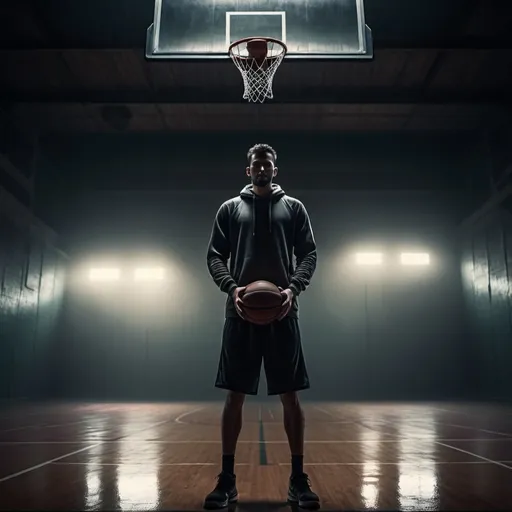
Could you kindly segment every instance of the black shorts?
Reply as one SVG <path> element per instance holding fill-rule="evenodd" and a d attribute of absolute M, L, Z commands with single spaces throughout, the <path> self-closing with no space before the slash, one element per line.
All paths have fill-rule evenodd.
<path fill-rule="evenodd" d="M 231 317 L 225 319 L 221 353 L 216 382 L 216 387 L 246 394 L 257 395 L 262 361 L 264 365 L 268 388 L 268 395 L 274 395 L 307 389 L 310 385 L 302 349 L 299 324 L 296 318 L 286 318 L 266 326 L 259 326 L 245 321 L 240 318 Z"/>

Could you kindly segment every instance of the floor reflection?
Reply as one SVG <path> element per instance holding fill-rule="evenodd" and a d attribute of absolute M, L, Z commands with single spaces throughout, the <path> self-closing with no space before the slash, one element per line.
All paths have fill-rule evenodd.
<path fill-rule="evenodd" d="M 399 418 L 397 422 L 399 439 L 398 444 L 398 496 L 400 508 L 405 510 L 413 508 L 437 510 L 439 505 L 439 491 L 437 469 L 437 446 L 435 442 L 436 436 L 436 422 L 432 411 L 426 408 L 422 413 L 420 428 L 427 437 L 413 438 L 418 431 L 418 427 L 405 418 Z M 410 464 L 417 463 L 417 465 Z"/>
<path fill-rule="evenodd" d="M 66 509 L 71 510 L 199 510 L 204 496 L 214 483 L 220 461 L 219 414 L 193 404 L 96 404 L 92 406 L 69 407 L 67 414 L 60 406 L 43 414 L 28 428 L 13 430 L 12 418 L 3 434 L 0 428 L 0 510 Z M 512 410 L 477 406 L 394 404 L 340 404 L 308 406 L 307 470 L 323 502 L 322 510 L 462 510 L 467 509 L 512 510 L 511 464 L 505 461 L 512 460 Z M 260 456 L 258 409 L 250 403 L 245 411 L 246 429 L 238 454 L 237 475 L 241 499 L 239 510 L 289 510 L 284 504 L 289 473 L 289 451 L 282 426 L 276 424 L 281 410 L 276 406 L 264 426 L 270 463 L 262 465 Z M 32 409 L 17 420 L 21 426 L 29 425 Z M 175 422 L 185 416 L 187 422 Z"/>

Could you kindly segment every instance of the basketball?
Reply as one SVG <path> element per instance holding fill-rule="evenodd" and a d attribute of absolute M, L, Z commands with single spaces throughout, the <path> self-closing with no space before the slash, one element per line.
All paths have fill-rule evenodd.
<path fill-rule="evenodd" d="M 283 300 L 281 293 L 278 287 L 271 282 L 260 280 L 252 283 L 246 286 L 245 291 L 242 297 L 242 310 L 245 317 L 249 322 L 259 325 L 265 325 L 269 324 L 275 320 L 281 311 L 281 307 Z"/>
<path fill-rule="evenodd" d="M 249 56 L 254 59 L 255 59 L 260 65 L 267 56 L 268 52 L 268 45 L 266 40 L 262 39 L 254 39 L 247 42 L 247 51 Z"/>

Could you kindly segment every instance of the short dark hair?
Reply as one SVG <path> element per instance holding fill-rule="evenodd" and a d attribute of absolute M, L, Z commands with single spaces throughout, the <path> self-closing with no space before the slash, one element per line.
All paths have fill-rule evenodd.
<path fill-rule="evenodd" d="M 249 164 L 251 161 L 252 157 L 256 154 L 267 153 L 271 153 L 273 157 L 274 163 L 276 162 L 277 158 L 277 153 L 271 146 L 267 144 L 260 143 L 253 146 L 248 150 L 247 157 Z"/>

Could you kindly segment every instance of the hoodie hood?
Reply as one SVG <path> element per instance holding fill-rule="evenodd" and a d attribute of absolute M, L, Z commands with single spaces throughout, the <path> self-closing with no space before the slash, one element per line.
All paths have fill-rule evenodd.
<path fill-rule="evenodd" d="M 240 196 L 243 198 L 251 198 L 266 199 L 270 197 L 274 200 L 279 198 L 285 195 L 284 191 L 278 184 L 274 183 L 271 186 L 271 192 L 270 196 L 260 197 L 255 194 L 252 189 L 252 185 L 249 184 L 243 187 L 243 188 L 240 192 Z"/>
<path fill-rule="evenodd" d="M 269 232 L 272 232 L 272 205 L 285 195 L 284 191 L 278 184 L 274 183 L 271 186 L 271 193 L 269 196 L 261 197 L 254 193 L 252 189 L 252 185 L 247 185 L 240 191 L 240 195 L 243 200 L 248 200 L 252 201 L 252 236 L 255 237 L 255 229 L 256 225 L 255 221 L 256 215 L 256 201 L 268 201 L 268 210 Z"/>

